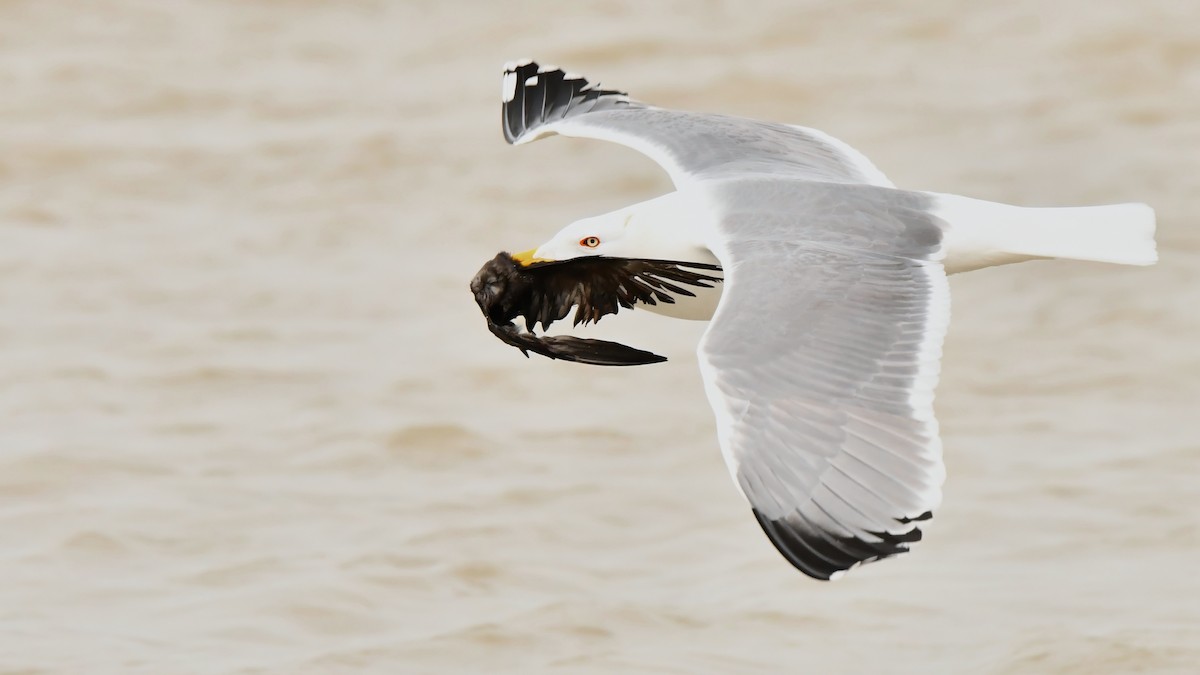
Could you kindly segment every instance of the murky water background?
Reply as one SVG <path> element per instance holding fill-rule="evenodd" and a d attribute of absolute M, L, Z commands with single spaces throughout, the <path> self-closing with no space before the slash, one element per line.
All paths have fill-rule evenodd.
<path fill-rule="evenodd" d="M 1200 158 L 1200 4 L 1180 2 L 667 2 L 536 3 L 129 1 L 77 3 L 0 1 L 0 673 L 889 672 L 1084 673 L 1195 672 L 1200 664 Z M 664 192 L 670 185 L 651 162 L 618 146 L 560 138 L 516 149 L 504 145 L 497 120 L 500 64 L 525 54 L 563 65 L 658 103 L 815 125 L 861 148 L 899 184 L 1033 206 L 1145 200 L 1159 209 L 1161 264 L 1149 270 L 1081 263 L 1032 263 L 953 278 L 955 309 L 937 404 L 950 468 L 944 503 L 917 552 L 822 585 L 791 569 L 762 535 L 723 468 L 692 350 L 703 326 L 639 313 L 608 319 L 598 332 L 672 356 L 664 366 L 606 370 L 523 358 L 488 334 L 465 284 L 496 250 L 535 246 L 566 222 Z"/>

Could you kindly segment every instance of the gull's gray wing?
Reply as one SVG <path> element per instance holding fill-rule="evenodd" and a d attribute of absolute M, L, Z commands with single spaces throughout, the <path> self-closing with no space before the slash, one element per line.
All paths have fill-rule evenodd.
<path fill-rule="evenodd" d="M 767 535 L 788 560 L 807 575 L 826 580 L 855 565 L 903 552 L 922 536 L 918 526 L 939 503 L 944 470 L 932 400 L 938 377 L 942 341 L 949 321 L 949 293 L 941 259 L 941 224 L 925 211 L 926 196 L 882 188 L 783 181 L 741 181 L 715 186 L 711 196 L 720 214 L 719 241 L 714 249 L 725 270 L 724 290 L 717 312 L 699 347 L 701 366 L 725 461 Z"/>
<path fill-rule="evenodd" d="M 502 83 L 502 122 L 506 139 L 511 144 L 526 143 L 551 134 L 607 140 L 638 150 L 660 164 L 678 187 L 700 180 L 752 174 L 764 174 L 825 182 L 893 186 L 890 182 L 865 156 L 839 140 L 814 129 L 728 116 L 661 109 L 632 100 L 623 92 L 606 89 L 554 67 L 528 61 L 506 65 Z"/>

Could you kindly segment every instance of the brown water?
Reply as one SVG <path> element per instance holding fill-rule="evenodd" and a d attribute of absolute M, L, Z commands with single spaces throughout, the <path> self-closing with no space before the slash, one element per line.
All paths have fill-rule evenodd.
<path fill-rule="evenodd" d="M 1014 1 L 969 3 L 795 2 L 393 3 L 0 1 L 0 552 L 0 673 L 796 672 L 1081 673 L 1197 672 L 1200 666 L 1200 84 L 1200 3 L 1167 0 L 1120 3 Z M 607 320 L 599 332 L 673 357 L 664 366 L 608 370 L 526 359 L 488 334 L 465 285 L 495 251 L 536 245 L 568 221 L 652 196 L 670 187 L 654 164 L 618 146 L 559 138 L 514 150 L 503 143 L 497 120 L 500 64 L 526 54 L 594 76 L 656 103 L 809 124 L 844 138 L 871 156 L 898 184 L 1036 206 L 1144 200 L 1159 209 L 1162 264 L 1149 270 L 1081 263 L 1032 263 L 953 278 L 955 309 L 938 400 L 950 472 L 944 504 L 915 553 L 821 585 L 790 568 L 762 535 L 723 467 L 691 350 L 703 326 L 639 313 Z"/>

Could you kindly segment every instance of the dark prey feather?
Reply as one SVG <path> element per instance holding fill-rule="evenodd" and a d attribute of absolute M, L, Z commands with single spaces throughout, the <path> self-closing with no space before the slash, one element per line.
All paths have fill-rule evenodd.
<path fill-rule="evenodd" d="M 665 357 L 610 341 L 563 336 L 538 336 L 532 332 L 539 323 L 544 331 L 555 321 L 565 318 L 575 306 L 573 326 L 598 321 L 605 315 L 617 313 L 621 308 L 632 309 L 635 304 L 675 303 L 673 295 L 695 296 L 686 286 L 710 288 L 723 279 L 712 274 L 721 270 L 720 266 L 700 263 L 595 256 L 521 266 L 508 253 L 502 252 L 483 265 L 471 283 L 471 290 L 493 333 L 503 341 L 520 349 L 527 356 L 530 351 L 552 358 L 597 365 L 638 365 L 666 361 Z M 523 316 L 527 333 L 523 332 L 512 321 Z"/>

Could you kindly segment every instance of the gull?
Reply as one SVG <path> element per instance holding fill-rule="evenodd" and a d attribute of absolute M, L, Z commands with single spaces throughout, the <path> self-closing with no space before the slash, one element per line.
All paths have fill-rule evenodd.
<path fill-rule="evenodd" d="M 823 132 L 800 126 L 656 107 L 554 67 L 527 60 L 506 65 L 502 80 L 502 124 L 506 141 L 519 146 L 554 134 L 616 142 L 649 156 L 667 172 L 676 190 L 651 200 L 571 223 L 540 246 L 517 254 L 501 253 L 483 267 L 470 286 L 494 334 L 524 351 L 589 364 L 628 365 L 661 362 L 663 357 L 613 342 L 534 334 L 576 308 L 576 325 L 638 306 L 664 315 L 710 322 L 696 349 L 723 459 L 764 533 L 788 562 L 810 577 L 829 581 L 856 566 L 907 552 L 940 502 L 945 472 L 933 400 L 951 308 L 947 274 L 1049 257 L 1146 266 L 1157 261 L 1154 210 L 1142 203 L 1062 208 L 1019 207 L 955 195 L 898 188 L 860 152 Z M 524 331 L 510 322 L 520 315 L 527 321 Z"/>

